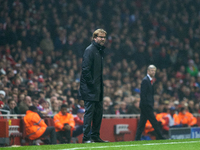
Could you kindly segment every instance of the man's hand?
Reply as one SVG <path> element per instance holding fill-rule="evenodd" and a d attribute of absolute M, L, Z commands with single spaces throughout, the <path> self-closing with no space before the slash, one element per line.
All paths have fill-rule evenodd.
<path fill-rule="evenodd" d="M 62 128 L 65 130 L 70 130 L 71 128 L 71 126 L 70 125 L 66 125 Z"/>

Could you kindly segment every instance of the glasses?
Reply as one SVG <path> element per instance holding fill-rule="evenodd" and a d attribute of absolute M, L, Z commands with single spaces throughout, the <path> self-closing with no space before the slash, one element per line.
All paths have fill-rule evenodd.
<path fill-rule="evenodd" d="M 103 38 L 104 38 L 105 40 L 106 36 L 98 36 L 96 37 Z"/>

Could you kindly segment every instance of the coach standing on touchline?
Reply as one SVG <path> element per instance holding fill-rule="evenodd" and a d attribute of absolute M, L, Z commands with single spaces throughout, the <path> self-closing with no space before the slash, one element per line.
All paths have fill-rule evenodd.
<path fill-rule="evenodd" d="M 140 117 L 140 119 L 137 130 L 135 140 L 139 140 L 141 139 L 141 135 L 144 130 L 147 120 L 149 120 L 155 130 L 155 131 L 157 134 L 157 139 L 165 139 L 162 135 L 160 130 L 159 125 L 154 115 L 154 108 L 153 110 L 154 104 L 154 92 L 153 83 L 153 79 L 155 76 L 156 71 L 156 67 L 153 65 L 149 65 L 147 71 L 147 76 L 144 77 L 141 84 L 141 89 L 140 98 L 141 96 L 140 105 L 141 112 Z"/>
<path fill-rule="evenodd" d="M 106 40 L 106 36 L 107 32 L 102 29 L 98 29 L 94 31 L 92 43 L 85 49 L 83 57 L 82 68 L 82 72 L 80 82 L 80 90 L 79 94 L 80 94 L 82 100 L 84 100 L 85 113 L 84 117 L 83 132 L 84 136 L 83 137 L 83 143 L 88 143 L 92 141 L 97 142 L 105 142 L 100 137 L 100 132 L 99 134 L 102 119 L 103 111 L 103 63 L 104 49 L 105 49 L 104 45 Z M 92 123 L 92 132 L 91 129 L 91 121 Z M 90 136 L 90 132 L 91 130 L 91 134 Z"/>

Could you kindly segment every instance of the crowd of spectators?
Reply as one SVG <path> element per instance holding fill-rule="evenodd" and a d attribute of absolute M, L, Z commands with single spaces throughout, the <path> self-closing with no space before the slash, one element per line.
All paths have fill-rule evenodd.
<path fill-rule="evenodd" d="M 146 67 L 150 64 L 154 64 L 157 68 L 157 74 L 154 82 L 155 90 L 155 108 L 158 112 L 162 112 L 165 107 L 169 108 L 172 106 L 187 107 L 191 113 L 200 113 L 199 109 L 200 99 L 200 45 L 199 41 L 200 37 L 200 0 L 136 0 L 132 1 L 126 0 L 61 0 L 0 0 L 0 101 L 0 106 L 4 109 L 10 109 L 12 114 L 24 114 L 30 105 L 35 105 L 40 111 L 42 115 L 54 115 L 58 113 L 62 104 L 67 104 L 71 113 L 76 114 L 79 108 L 84 108 L 84 104 L 83 100 L 78 100 L 78 94 L 82 57 L 85 48 L 90 44 L 93 31 L 98 28 L 102 28 L 107 31 L 107 35 L 106 51 L 103 74 L 104 78 L 104 114 L 139 114 L 140 88 L 141 80 L 146 74 Z"/>

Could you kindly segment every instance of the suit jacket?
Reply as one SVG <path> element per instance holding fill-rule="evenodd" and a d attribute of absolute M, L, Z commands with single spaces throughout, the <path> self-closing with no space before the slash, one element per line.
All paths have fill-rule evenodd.
<path fill-rule="evenodd" d="M 145 76 L 142 81 L 141 85 L 141 89 L 140 98 L 141 96 L 140 105 L 140 109 L 141 107 L 142 106 L 149 106 L 153 108 L 154 106 L 154 89 L 152 84 L 151 86 L 151 82 L 148 76 Z"/>
<path fill-rule="evenodd" d="M 92 42 L 86 49 L 83 56 L 82 67 L 82 72 L 80 82 L 79 99 L 90 101 L 98 101 L 103 100 L 103 59 L 104 49 L 105 47 L 100 45 L 94 41 L 92 41 Z M 101 100 L 100 98 L 101 96 Z"/>

